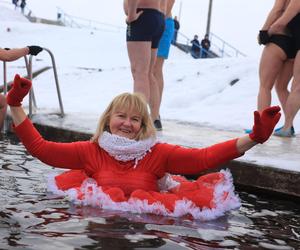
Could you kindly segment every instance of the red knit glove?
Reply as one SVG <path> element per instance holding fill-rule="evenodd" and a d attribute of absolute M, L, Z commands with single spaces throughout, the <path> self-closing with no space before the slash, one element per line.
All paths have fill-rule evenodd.
<path fill-rule="evenodd" d="M 268 140 L 268 139 L 271 135 L 273 131 L 275 126 L 279 120 L 281 115 L 279 106 L 275 106 L 267 108 L 266 108 L 261 114 L 257 111 L 254 112 L 254 125 L 252 129 L 252 133 L 249 134 L 249 136 L 252 140 L 257 142 L 259 143 L 263 143 Z"/>
<path fill-rule="evenodd" d="M 22 78 L 17 74 L 16 73 L 12 87 L 8 93 L 6 99 L 7 97 L 7 104 L 11 106 L 21 106 L 21 102 L 22 102 L 24 97 L 27 95 L 30 90 L 32 85 L 31 81 L 25 78 Z"/>

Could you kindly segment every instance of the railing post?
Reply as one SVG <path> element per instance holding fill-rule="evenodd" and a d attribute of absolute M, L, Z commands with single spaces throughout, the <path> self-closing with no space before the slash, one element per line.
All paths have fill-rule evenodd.
<path fill-rule="evenodd" d="M 7 62 L 3 61 L 3 77 L 4 87 L 3 92 L 5 96 L 7 93 L 7 83 L 6 68 L 6 63 Z"/>
<path fill-rule="evenodd" d="M 44 50 L 48 52 L 51 58 L 52 62 L 53 69 L 54 75 L 56 86 L 57 92 L 60 108 L 61 113 L 61 117 L 64 117 L 64 111 L 62 99 L 60 91 L 60 89 L 59 85 L 57 72 L 56 67 L 54 56 L 51 51 L 45 48 L 43 48 Z"/>
<path fill-rule="evenodd" d="M 32 109 L 33 104 L 32 104 L 34 99 L 34 103 L 35 101 L 35 100 L 33 92 L 33 84 L 31 90 L 30 88 L 29 97 L 29 117 L 31 118 L 33 114 L 33 107 Z M 27 69 L 28 75 L 29 80 L 32 81 L 32 56 L 30 56 L 29 60 L 29 64 L 25 55 L 25 61 Z"/>
<path fill-rule="evenodd" d="M 224 57 L 225 45 L 224 41 L 223 43 L 222 48 L 222 57 Z"/>
<path fill-rule="evenodd" d="M 36 97 L 35 99 L 33 84 L 32 87 L 29 93 L 29 117 L 33 117 L 32 116 L 33 111 L 32 110 L 37 108 Z M 27 57 L 28 56 L 24 56 L 25 63 L 28 77 L 28 78 L 31 82 L 33 78 L 32 75 L 32 54 L 29 58 L 29 63 Z"/>
<path fill-rule="evenodd" d="M 213 0 L 209 0 L 209 4 L 208 11 L 207 21 L 206 34 L 210 35 L 209 34 L 210 32 L 211 16 L 212 10 L 212 6 Z"/>
<path fill-rule="evenodd" d="M 7 62 L 3 61 L 3 78 L 4 86 L 3 93 L 5 97 L 7 93 L 7 82 L 6 67 L 6 63 Z M 7 117 L 8 119 L 6 112 L 4 116 L 4 121 L 2 131 L 3 133 L 7 133 L 8 129 L 8 121 Z"/>
<path fill-rule="evenodd" d="M 52 53 L 49 49 L 45 48 L 43 48 L 43 50 L 48 52 L 51 58 L 54 75 L 56 86 L 59 103 L 61 113 L 61 117 L 64 117 L 64 112 L 62 100 L 59 86 L 57 73 L 55 61 L 54 57 Z M 35 104 L 35 99 L 33 89 L 32 87 L 31 90 L 29 94 L 29 116 L 32 116 L 32 102 L 33 100 Z M 28 70 L 29 73 L 28 74 L 31 81 L 32 79 L 32 57 L 31 55 L 29 59 Z"/>

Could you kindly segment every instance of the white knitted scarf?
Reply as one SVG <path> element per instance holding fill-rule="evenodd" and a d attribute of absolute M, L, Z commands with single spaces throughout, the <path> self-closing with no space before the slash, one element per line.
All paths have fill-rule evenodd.
<path fill-rule="evenodd" d="M 126 162 L 126 161 L 135 160 L 134 169 L 137 165 L 139 160 L 140 160 L 149 152 L 151 152 L 151 148 L 157 143 L 156 137 L 151 137 L 144 140 L 140 140 L 138 141 L 115 135 L 105 131 L 98 139 L 99 146 L 105 150 L 108 154 L 116 159 L 116 160 Z"/>

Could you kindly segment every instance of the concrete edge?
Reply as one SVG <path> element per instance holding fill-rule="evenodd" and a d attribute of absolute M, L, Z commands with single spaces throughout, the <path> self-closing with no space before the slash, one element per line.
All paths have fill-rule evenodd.
<path fill-rule="evenodd" d="M 226 165 L 231 171 L 236 184 L 244 186 L 259 189 L 266 191 L 272 192 L 276 192 L 281 194 L 300 197 L 300 175 L 298 172 L 271 167 L 265 166 L 261 166 L 250 163 L 246 163 L 238 160 L 233 160 Z"/>
<path fill-rule="evenodd" d="M 209 170 L 208 172 L 229 168 L 233 176 L 234 183 L 238 186 L 245 187 L 255 191 L 260 191 L 278 193 L 279 195 L 292 196 L 300 198 L 300 174 L 297 172 L 266 166 L 262 166 L 238 160 L 233 160 L 217 169 Z M 85 140 L 89 140 L 93 134 L 69 130 L 68 129 L 60 128 L 34 123 L 35 126 L 44 137 L 49 140 L 58 141 L 58 140 L 66 142 Z M 191 176 L 192 178 L 196 178 L 196 176 Z"/>

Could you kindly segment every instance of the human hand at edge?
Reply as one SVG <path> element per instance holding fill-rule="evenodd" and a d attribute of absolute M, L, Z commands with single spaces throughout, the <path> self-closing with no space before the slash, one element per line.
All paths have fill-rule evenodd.
<path fill-rule="evenodd" d="M 268 32 L 269 36 L 270 36 L 274 34 L 285 34 L 285 31 L 286 25 L 285 25 L 279 21 L 278 20 L 275 22 L 269 27 Z"/>
<path fill-rule="evenodd" d="M 29 49 L 29 54 L 32 55 L 36 56 L 37 55 L 43 50 L 43 48 L 39 46 L 33 45 L 31 46 L 27 46 Z"/>
<path fill-rule="evenodd" d="M 254 125 L 252 129 L 252 133 L 249 134 L 249 137 L 254 141 L 262 144 L 263 143 L 268 140 L 272 133 L 276 124 L 277 124 L 281 116 L 281 114 L 279 111 L 282 109 L 278 106 L 271 106 L 273 107 L 266 108 L 261 114 L 257 111 L 254 112 Z"/>
<path fill-rule="evenodd" d="M 130 16 L 128 15 L 126 19 L 126 23 L 129 24 L 134 21 L 135 21 L 139 18 L 142 13 L 143 15 L 143 11 L 141 11 L 143 10 L 139 11 L 136 13 L 135 14 L 135 15 Z"/>
<path fill-rule="evenodd" d="M 263 44 L 264 45 L 268 43 L 270 39 L 270 37 L 267 30 L 260 30 L 257 38 L 258 39 L 258 43 L 259 45 Z"/>
<path fill-rule="evenodd" d="M 30 90 L 32 85 L 31 81 L 25 78 L 22 78 L 17 74 L 16 73 L 12 87 L 8 93 L 6 98 L 7 100 L 7 104 L 10 106 L 15 106 L 17 107 L 22 105 L 23 98 L 27 95 Z"/>

